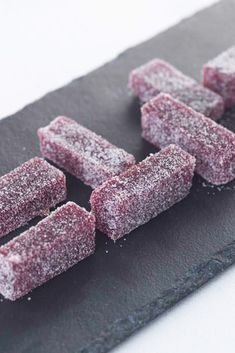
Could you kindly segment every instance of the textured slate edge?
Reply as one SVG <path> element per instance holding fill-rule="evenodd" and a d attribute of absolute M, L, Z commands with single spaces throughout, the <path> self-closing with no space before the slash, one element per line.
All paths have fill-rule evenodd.
<path fill-rule="evenodd" d="M 150 321 L 157 317 L 166 310 L 170 308 L 182 299 L 206 283 L 211 279 L 222 272 L 235 262 L 235 240 L 222 250 L 216 253 L 210 260 L 195 267 L 188 271 L 183 279 L 177 280 L 171 288 L 163 292 L 162 296 L 158 297 L 153 301 L 130 314 L 125 318 L 117 321 L 107 329 L 108 330 L 86 347 L 78 351 L 78 353 L 105 353 L 114 347 L 137 330 L 145 326 Z"/>

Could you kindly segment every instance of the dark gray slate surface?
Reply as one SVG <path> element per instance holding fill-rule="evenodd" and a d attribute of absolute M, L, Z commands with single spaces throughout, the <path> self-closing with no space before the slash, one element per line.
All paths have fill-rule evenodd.
<path fill-rule="evenodd" d="M 234 205 L 235 197 L 234 182 L 222 190 L 218 188 L 203 187 L 201 178 L 195 177 L 193 189 L 189 197 L 169 210 L 123 239 L 114 244 L 101 234 L 97 233 L 97 249 L 96 254 L 55 279 L 32 292 L 30 302 L 27 297 L 13 303 L 0 298 L 0 352 L 9 353 L 54 353 L 105 352 L 129 335 L 234 262 L 235 258 L 235 216 Z M 0 122 L 0 171 L 2 175 L 39 152 L 36 131 L 38 127 L 46 124 L 58 114 L 65 114 L 72 117 L 132 153 L 140 160 L 154 149 L 140 138 L 140 119 L 138 102 L 127 94 L 126 86 L 128 73 L 134 67 L 156 56 L 167 59 L 188 74 L 199 78 L 201 64 L 234 43 L 235 23 L 235 1 L 225 1 L 201 12 L 144 43 L 121 54 L 118 58 L 86 76 L 76 80 L 67 86 L 49 94 L 7 119 Z M 73 177 L 68 176 L 69 199 L 74 200 L 83 206 L 88 207 L 88 201 L 91 190 Z M 235 131 L 235 110 L 227 113 L 221 122 Z M 21 229 L 0 240 L 1 245 L 22 230 Z"/>

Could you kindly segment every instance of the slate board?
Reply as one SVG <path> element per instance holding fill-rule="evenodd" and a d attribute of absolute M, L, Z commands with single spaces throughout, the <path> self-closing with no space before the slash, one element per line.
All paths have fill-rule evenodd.
<path fill-rule="evenodd" d="M 97 236 L 97 249 L 95 255 L 77 265 L 20 300 L 12 302 L 0 298 L 0 351 L 6 353 L 67 353 L 106 352 L 118 343 L 227 267 L 235 261 L 235 182 L 229 184 L 224 189 L 205 187 L 200 178 L 196 176 L 191 194 L 183 201 L 126 237 L 114 244 L 99 232 Z M 51 93 L 0 123 L 0 173 L 4 174 L 21 163 L 39 153 L 36 131 L 38 127 L 46 124 L 57 115 L 64 114 L 74 118 L 89 128 L 102 135 L 112 142 L 132 153 L 140 160 L 155 150 L 140 138 L 140 125 L 139 102 L 128 95 L 126 86 L 128 73 L 133 68 L 156 56 L 170 61 L 185 72 L 199 79 L 201 64 L 234 43 L 235 27 L 235 2 L 226 0 L 199 13 L 144 43 L 121 54 L 118 58 L 86 76 L 78 79 L 63 88 Z M 91 190 L 76 179 L 68 175 L 69 198 L 88 208 L 88 201 Z M 235 110 L 226 113 L 222 120 L 223 124 L 235 131 Z M 1 240 L 1 245 L 20 232 L 22 228 Z M 35 220 L 29 224 L 34 224 L 39 220 Z"/>

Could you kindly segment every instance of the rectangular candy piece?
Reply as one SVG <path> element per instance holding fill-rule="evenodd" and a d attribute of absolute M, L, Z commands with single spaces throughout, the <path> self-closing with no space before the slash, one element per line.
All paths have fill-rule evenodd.
<path fill-rule="evenodd" d="M 178 145 L 191 154 L 196 157 L 197 161 L 196 168 L 197 173 L 210 182 L 217 185 L 226 183 L 235 178 L 235 134 L 227 129 L 201 114 L 196 112 L 181 102 L 166 94 L 161 94 L 151 100 L 142 107 L 142 136 L 148 141 L 154 145 L 161 148 L 173 143 Z"/>
<path fill-rule="evenodd" d="M 48 213 L 49 208 L 54 206 L 66 198 L 66 182 L 64 174 L 59 170 L 40 158 L 36 157 L 31 159 L 7 174 L 1 177 L 0 178 L 0 237 L 10 232 L 23 225 L 35 217 L 41 215 Z"/>
<path fill-rule="evenodd" d="M 114 241 L 140 226 L 181 200 L 189 193 L 192 184 L 192 180 L 195 164 L 195 158 L 177 146 L 172 145 L 153 155 L 119 175 L 110 179 L 98 188 L 92 192 L 90 203 L 96 219 L 96 227 L 101 231 L 108 235 Z"/>
<path fill-rule="evenodd" d="M 81 260 L 94 253 L 95 247 L 95 220 L 93 215 L 72 202 L 71 201 L 59 208 L 44 219 L 35 226 L 31 228 L 1 247 L 0 248 L 0 293 L 7 299 L 14 300 L 26 294 L 31 290 L 63 272 Z"/>
<path fill-rule="evenodd" d="M 235 45 L 222 53 L 204 65 L 203 70 L 203 82 L 204 86 L 216 92 L 222 96 L 224 100 L 226 108 L 235 105 Z"/>
<path fill-rule="evenodd" d="M 214 120 L 218 120 L 222 116 L 224 112 L 224 102 L 221 96 L 206 88 L 199 84 L 195 84 L 188 89 L 183 89 L 173 93 L 172 95 L 174 98 L 179 100 L 196 111 Z"/>
<path fill-rule="evenodd" d="M 133 94 L 139 97 L 144 103 L 161 93 L 167 93 L 180 100 L 195 110 L 215 120 L 217 120 L 224 113 L 224 103 L 222 97 L 200 85 L 193 79 L 185 75 L 177 69 L 168 63 L 160 59 L 155 59 L 130 72 L 129 80 L 129 87 Z"/>
<path fill-rule="evenodd" d="M 127 169 L 135 163 L 134 156 L 108 142 L 108 141 L 69 118 L 61 116 L 54 119 L 49 125 L 38 130 L 41 152 L 43 156 L 51 160 L 93 188 L 95 188 L 111 177 L 118 174 Z"/>

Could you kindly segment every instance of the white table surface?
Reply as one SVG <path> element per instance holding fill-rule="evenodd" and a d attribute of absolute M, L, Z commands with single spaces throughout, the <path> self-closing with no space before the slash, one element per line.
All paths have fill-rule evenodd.
<path fill-rule="evenodd" d="M 11 114 L 48 92 L 61 86 L 73 79 L 88 72 L 114 57 L 123 50 L 140 42 L 154 35 L 199 10 L 213 3 L 213 0 L 148 0 L 142 1 L 134 0 L 42 0 L 38 1 L 28 0 L 0 0 L 0 118 Z M 235 265 L 223 274 L 186 299 L 113 350 L 114 353 L 141 353 L 145 352 L 164 353 L 235 353 Z"/>

